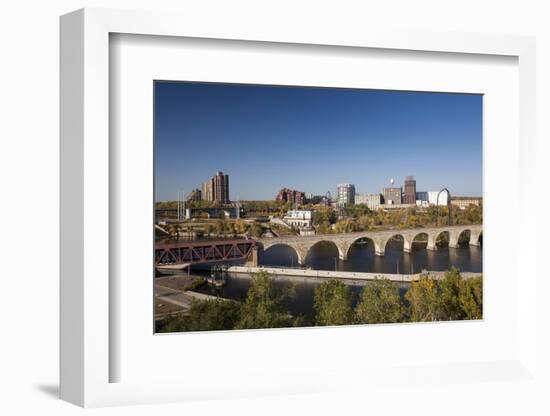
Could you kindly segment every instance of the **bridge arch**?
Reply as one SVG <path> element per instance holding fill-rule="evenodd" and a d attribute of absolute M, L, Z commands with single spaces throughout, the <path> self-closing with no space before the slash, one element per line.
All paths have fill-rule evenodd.
<path fill-rule="evenodd" d="M 345 252 L 344 250 L 345 255 L 344 260 L 347 260 L 350 254 L 350 252 L 353 246 L 358 244 L 361 241 L 366 241 L 367 245 L 369 243 L 373 245 L 375 248 L 375 252 L 376 250 L 376 246 L 375 241 L 372 237 L 368 236 L 360 236 L 350 241 L 345 248 Z"/>
<path fill-rule="evenodd" d="M 428 242 L 427 249 L 435 251 L 439 248 L 437 244 L 439 239 L 445 236 L 450 245 L 451 239 L 451 233 L 448 229 L 445 229 L 441 230 L 437 230 L 428 234 Z"/>
<path fill-rule="evenodd" d="M 425 237 L 427 243 L 429 239 L 429 233 L 426 231 L 419 231 L 417 232 L 415 231 L 411 233 L 408 233 L 408 235 L 405 235 L 404 242 L 404 249 L 403 247 L 404 252 L 409 253 L 412 251 L 412 247 L 415 242 L 417 243 L 421 242 L 416 240 L 422 236 L 426 236 Z"/>
<path fill-rule="evenodd" d="M 283 242 L 275 242 L 274 244 L 266 245 L 262 245 L 263 254 L 272 254 L 267 252 L 273 248 L 282 247 L 286 247 L 291 248 L 296 256 L 296 260 L 299 265 L 305 265 L 305 253 L 298 247 L 295 244 Z M 290 266 L 292 266 L 293 260 L 292 258 Z"/>
<path fill-rule="evenodd" d="M 467 239 L 469 243 L 471 236 L 472 232 L 469 228 L 466 228 L 458 230 L 449 233 L 449 247 L 456 248 L 460 248 L 461 238 L 467 238 Z"/>
<path fill-rule="evenodd" d="M 322 239 L 309 245 L 306 249 L 306 253 L 304 259 L 304 264 L 306 263 L 307 257 L 314 248 L 320 244 L 328 244 L 335 247 L 336 248 L 338 252 L 338 256 L 340 260 L 347 260 L 348 248 L 349 247 L 343 247 L 343 245 L 338 243 L 338 242 L 326 239 Z"/>
<path fill-rule="evenodd" d="M 388 244 L 391 240 L 396 239 L 396 238 L 402 242 L 402 249 L 406 248 L 405 247 L 406 236 L 403 233 L 397 232 L 393 234 L 388 236 L 385 240 L 383 244 L 384 254 Z"/>

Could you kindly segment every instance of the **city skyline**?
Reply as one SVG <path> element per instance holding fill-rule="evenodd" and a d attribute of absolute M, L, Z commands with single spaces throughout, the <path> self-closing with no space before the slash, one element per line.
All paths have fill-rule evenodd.
<path fill-rule="evenodd" d="M 273 200 L 281 188 L 286 187 L 322 196 L 329 190 L 334 196 L 338 183 L 354 183 L 358 194 L 380 193 L 394 178 L 395 186 L 404 187 L 405 177 L 415 175 L 418 191 L 434 191 L 446 187 L 456 196 L 482 196 L 482 97 L 478 95 L 346 89 L 169 82 L 156 82 L 155 90 L 155 200 L 175 200 L 179 189 L 188 194 L 219 170 L 230 175 L 230 200 Z"/>

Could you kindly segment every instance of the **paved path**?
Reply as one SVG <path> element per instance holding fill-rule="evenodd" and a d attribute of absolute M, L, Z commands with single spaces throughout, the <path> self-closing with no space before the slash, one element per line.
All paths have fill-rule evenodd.
<path fill-rule="evenodd" d="M 182 291 L 170 288 L 155 283 L 155 296 L 160 300 L 174 304 L 180 306 L 187 311 L 191 307 L 193 300 L 197 300 L 201 301 L 208 300 L 225 299 L 214 296 L 192 291 Z"/>
<path fill-rule="evenodd" d="M 227 269 L 228 272 L 239 273 L 254 273 L 262 271 L 277 275 L 300 277 L 323 278 L 345 279 L 356 280 L 373 280 L 383 278 L 393 281 L 400 282 L 410 282 L 418 279 L 427 274 L 393 274 L 356 272 L 336 271 L 331 271 L 308 269 L 286 268 L 261 267 L 247 266 L 232 266 Z M 445 272 L 428 271 L 427 275 L 435 279 L 440 279 L 444 277 Z M 461 273 L 462 278 L 469 278 L 478 276 L 482 273 Z"/>

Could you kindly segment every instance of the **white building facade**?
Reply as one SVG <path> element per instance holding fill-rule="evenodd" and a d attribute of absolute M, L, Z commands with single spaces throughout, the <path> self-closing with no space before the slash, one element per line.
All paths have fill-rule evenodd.
<path fill-rule="evenodd" d="M 283 217 L 283 221 L 290 226 L 301 228 L 310 228 L 312 227 L 314 212 L 311 210 L 291 210 Z"/>
<path fill-rule="evenodd" d="M 429 191 L 428 194 L 428 204 L 431 205 L 435 205 L 446 206 L 448 203 L 448 193 L 445 191 L 442 192 L 438 191 Z M 438 195 L 439 193 L 439 197 L 438 199 Z"/>

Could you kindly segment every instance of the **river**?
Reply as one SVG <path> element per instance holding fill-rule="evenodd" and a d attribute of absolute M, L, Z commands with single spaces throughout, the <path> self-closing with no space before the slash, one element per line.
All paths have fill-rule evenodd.
<path fill-rule="evenodd" d="M 465 272 L 482 272 L 482 247 L 464 245 L 458 248 L 443 247 L 436 251 L 425 250 L 426 244 L 414 244 L 411 253 L 404 253 L 399 242 L 389 242 L 384 257 L 376 256 L 371 242 L 363 245 L 353 245 L 346 261 L 339 260 L 337 248 L 330 243 L 319 243 L 311 249 L 306 259 L 306 267 L 323 270 L 340 270 L 360 272 L 401 273 L 417 273 L 423 270 L 442 271 L 454 267 Z M 289 311 L 296 315 L 303 315 L 306 326 L 313 321 L 313 297 L 315 288 L 327 279 L 275 276 L 276 285 L 293 284 L 295 293 L 288 305 Z M 226 284 L 222 287 L 215 287 L 208 284 L 200 288 L 200 292 L 237 300 L 244 301 L 251 283 L 251 276 L 244 274 L 224 273 Z M 274 246 L 261 254 L 260 265 L 297 267 L 297 255 L 289 246 Z M 356 304 L 362 287 L 370 282 L 352 280 L 343 280 L 352 292 L 352 303 Z M 192 273 L 205 276 L 211 275 L 209 270 L 195 268 Z M 409 287 L 409 283 L 396 283 L 400 290 L 402 297 Z M 183 270 L 174 274 L 187 274 Z"/>

